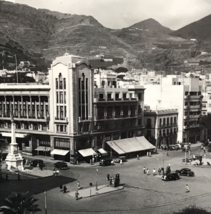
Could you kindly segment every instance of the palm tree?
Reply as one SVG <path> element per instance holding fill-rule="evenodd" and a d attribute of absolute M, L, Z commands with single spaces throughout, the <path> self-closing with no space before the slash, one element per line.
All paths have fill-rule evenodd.
<path fill-rule="evenodd" d="M 39 200 L 33 197 L 35 196 L 31 196 L 30 197 L 29 192 L 23 193 L 12 192 L 5 200 L 5 206 L 0 207 L 0 214 L 1 212 L 4 214 L 33 214 L 36 212 L 41 211 L 38 204 L 34 204 Z"/>

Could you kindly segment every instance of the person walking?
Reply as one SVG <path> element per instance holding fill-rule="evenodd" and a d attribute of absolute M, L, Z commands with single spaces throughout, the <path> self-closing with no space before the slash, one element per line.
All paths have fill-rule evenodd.
<path fill-rule="evenodd" d="M 110 179 L 110 175 L 108 173 L 107 175 L 107 181 L 111 180 Z"/>
<path fill-rule="evenodd" d="M 149 174 L 150 176 L 150 173 L 148 167 L 146 171 L 148 176 Z"/>
<path fill-rule="evenodd" d="M 77 186 L 78 190 L 82 187 L 80 187 L 80 182 L 78 180 L 77 182 Z"/>
<path fill-rule="evenodd" d="M 186 184 L 185 189 L 186 189 L 186 193 L 190 192 L 189 186 L 190 185 Z"/>
<path fill-rule="evenodd" d="M 158 172 L 159 176 L 161 173 L 161 169 L 159 167 Z"/>
<path fill-rule="evenodd" d="M 143 173 L 146 174 L 146 168 L 144 167 L 143 169 Z"/>
<path fill-rule="evenodd" d="M 154 167 L 153 172 L 153 176 L 157 175 L 156 174 L 156 169 Z"/>
<path fill-rule="evenodd" d="M 67 189 L 66 185 L 64 185 L 63 188 L 63 193 L 66 193 Z"/>

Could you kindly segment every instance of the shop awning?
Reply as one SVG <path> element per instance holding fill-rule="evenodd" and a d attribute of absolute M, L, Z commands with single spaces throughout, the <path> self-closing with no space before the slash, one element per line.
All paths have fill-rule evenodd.
<path fill-rule="evenodd" d="M 108 154 L 107 151 L 106 152 L 103 148 L 99 148 L 101 149 L 98 149 L 98 152 L 102 155 L 107 155 Z"/>
<path fill-rule="evenodd" d="M 107 141 L 106 143 L 115 151 L 119 154 L 122 155 L 120 154 L 124 154 L 127 152 L 123 151 L 119 146 L 118 147 L 114 141 Z"/>
<path fill-rule="evenodd" d="M 93 156 L 91 155 L 96 155 L 96 152 L 91 148 L 87 148 L 89 149 L 78 150 L 79 153 L 84 157 Z"/>
<path fill-rule="evenodd" d="M 16 138 L 25 138 L 27 135 L 28 134 L 15 133 Z M 11 133 L 3 132 L 0 134 L 5 137 L 11 137 Z"/>
<path fill-rule="evenodd" d="M 145 137 L 142 136 L 137 138 L 135 137 L 133 138 L 121 139 L 113 141 L 110 141 L 106 142 L 111 148 L 119 154 L 123 154 L 135 152 L 147 150 L 153 149 L 156 147 L 152 145 L 152 144 L 147 141 Z"/>
<path fill-rule="evenodd" d="M 64 156 L 70 151 L 68 150 L 54 149 L 51 153 L 51 155 L 59 155 Z"/>
<path fill-rule="evenodd" d="M 144 136 L 139 136 L 141 137 L 136 137 L 136 138 L 143 146 L 144 148 L 145 146 L 145 150 L 154 149 L 155 149 L 155 146 L 153 145 L 149 142 L 148 141 Z"/>
<path fill-rule="evenodd" d="M 50 151 L 52 149 L 49 147 L 39 146 L 34 150 L 39 151 L 44 151 L 45 152 L 46 151 Z"/>

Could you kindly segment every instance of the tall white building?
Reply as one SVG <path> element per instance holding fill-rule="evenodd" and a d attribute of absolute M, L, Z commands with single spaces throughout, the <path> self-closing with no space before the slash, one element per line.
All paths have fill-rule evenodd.
<path fill-rule="evenodd" d="M 145 85 L 146 90 L 145 91 L 145 104 L 155 108 L 159 106 L 167 107 L 172 108 L 177 108 L 179 113 L 178 118 L 178 141 L 183 142 L 187 141 L 193 143 L 200 139 L 199 119 L 201 115 L 202 109 L 202 101 L 201 88 L 200 83 L 198 78 L 186 78 L 178 77 L 175 75 L 170 75 L 162 78 L 160 85 Z"/>

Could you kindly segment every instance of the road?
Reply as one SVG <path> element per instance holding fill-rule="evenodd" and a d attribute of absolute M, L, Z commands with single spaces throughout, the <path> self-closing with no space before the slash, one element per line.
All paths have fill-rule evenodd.
<path fill-rule="evenodd" d="M 183 177 L 179 180 L 166 182 L 157 177 L 153 176 L 152 174 L 148 176 L 143 173 L 143 167 L 149 168 L 151 174 L 153 167 L 157 169 L 160 167 L 170 165 L 172 170 L 180 169 L 187 166 L 185 165 L 180 161 L 184 158 L 184 152 L 178 151 L 169 151 L 169 156 L 166 155 L 166 152 L 155 155 L 151 157 L 140 157 L 140 160 L 132 159 L 122 165 L 117 164 L 113 166 L 102 167 L 98 166 L 93 166 L 83 167 L 73 166 L 68 170 L 61 170 L 60 172 L 62 176 L 52 180 L 42 179 L 42 183 L 35 180 L 31 189 L 29 185 L 26 187 L 32 191 L 35 187 L 39 189 L 39 192 L 35 192 L 36 196 L 39 200 L 39 204 L 42 210 L 40 213 L 44 213 L 44 197 L 43 190 L 48 190 L 47 195 L 48 213 L 53 214 L 64 213 L 142 213 L 146 214 L 150 213 L 155 214 L 171 213 L 180 209 L 186 206 L 193 205 L 201 206 L 210 210 L 209 205 L 210 207 L 211 194 L 209 190 L 211 187 L 210 179 L 211 175 L 211 167 L 205 166 L 188 166 L 190 168 L 195 172 L 196 176 L 194 177 Z M 118 172 L 120 173 L 120 183 L 125 185 L 124 190 L 84 199 L 77 201 L 67 194 L 61 193 L 58 186 L 62 183 L 66 183 L 68 191 L 74 191 L 77 187 L 77 180 L 79 180 L 82 187 L 88 187 L 90 182 L 95 183 L 96 179 L 99 185 L 107 183 L 106 178 L 107 174 L 114 175 Z M 190 193 L 185 193 L 185 184 L 189 184 L 190 189 Z M 199 148 L 193 148 L 192 153 L 198 153 Z M 49 163 L 48 166 L 52 167 L 53 163 Z M 96 168 L 98 172 L 96 177 Z M 211 156 L 207 154 L 208 158 Z"/>

